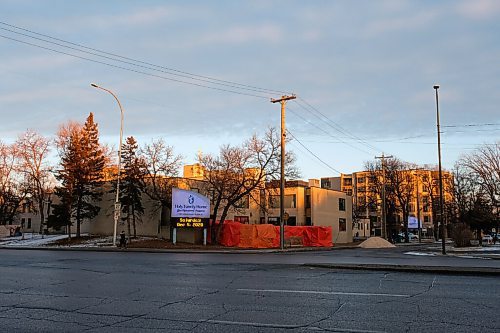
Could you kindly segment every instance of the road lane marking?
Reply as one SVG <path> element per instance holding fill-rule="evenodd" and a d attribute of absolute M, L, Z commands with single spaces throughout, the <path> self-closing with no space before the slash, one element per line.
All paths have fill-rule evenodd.
<path fill-rule="evenodd" d="M 239 291 L 257 292 L 280 293 L 287 293 L 310 294 L 315 294 L 338 295 L 361 296 L 371 296 L 394 297 L 409 297 L 412 295 L 404 294 L 396 294 L 374 293 L 370 293 L 348 292 L 341 292 L 319 291 L 293 290 L 286 290 L 264 289 L 236 289 Z"/>

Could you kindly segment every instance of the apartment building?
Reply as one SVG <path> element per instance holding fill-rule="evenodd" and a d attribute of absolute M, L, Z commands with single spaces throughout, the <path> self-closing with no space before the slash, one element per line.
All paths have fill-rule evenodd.
<path fill-rule="evenodd" d="M 321 187 L 342 191 L 352 196 L 354 222 L 353 233 L 363 237 L 370 235 L 381 235 L 382 223 L 380 184 L 383 184 L 381 174 L 377 182 L 369 171 L 361 171 L 350 174 L 342 174 L 338 177 L 326 177 L 321 179 Z M 409 216 L 419 219 L 422 227 L 422 234 L 429 237 L 433 235 L 436 230 L 435 222 L 436 218 L 436 207 L 439 200 L 438 171 L 426 169 L 405 170 L 413 186 L 411 197 L 408 207 Z M 395 200 L 391 200 L 395 202 L 393 215 L 388 212 L 388 232 L 399 232 L 404 224 L 401 208 Z M 443 171 L 443 195 L 444 202 L 451 202 L 453 198 L 453 178 L 451 173 Z"/>

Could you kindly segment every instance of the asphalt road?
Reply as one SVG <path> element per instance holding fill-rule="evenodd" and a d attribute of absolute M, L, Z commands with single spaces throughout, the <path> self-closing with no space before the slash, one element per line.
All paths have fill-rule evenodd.
<path fill-rule="evenodd" d="M 361 255 L 385 257 L 384 253 L 377 251 L 342 251 L 280 254 L 223 254 L 100 252 L 18 250 L 0 250 L 0 319 L 2 332 L 182 332 L 401 332 L 498 332 L 500 328 L 500 279 L 496 276 L 471 276 L 338 270 L 300 266 L 303 261 L 324 261 L 332 257 L 347 257 Z M 391 251 L 393 259 L 400 260 L 401 254 Z"/>

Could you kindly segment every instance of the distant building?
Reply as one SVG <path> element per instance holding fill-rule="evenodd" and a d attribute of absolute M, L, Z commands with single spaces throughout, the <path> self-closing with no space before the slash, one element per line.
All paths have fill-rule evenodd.
<path fill-rule="evenodd" d="M 381 205 L 382 201 L 380 195 L 376 190 L 374 181 L 369 171 L 361 171 L 350 174 L 342 174 L 338 177 L 329 177 L 321 178 L 321 186 L 325 188 L 342 191 L 349 195 L 352 195 L 354 225 L 353 230 L 355 236 L 357 232 L 361 238 L 366 235 L 381 235 L 382 222 Z M 424 236 L 430 236 L 434 235 L 436 226 L 434 225 L 437 204 L 439 200 L 438 171 L 432 170 L 419 169 L 406 171 L 411 173 L 411 177 L 414 187 L 411 201 L 409 205 L 409 216 L 416 217 L 420 216 L 422 231 Z M 452 188 L 453 178 L 451 172 L 443 171 L 443 184 L 444 202 L 451 202 L 453 198 L 453 193 Z M 396 202 L 396 208 L 395 220 L 392 224 L 395 233 L 402 229 L 404 220 L 401 211 Z M 369 229 L 369 234 L 367 231 L 367 226 Z"/>

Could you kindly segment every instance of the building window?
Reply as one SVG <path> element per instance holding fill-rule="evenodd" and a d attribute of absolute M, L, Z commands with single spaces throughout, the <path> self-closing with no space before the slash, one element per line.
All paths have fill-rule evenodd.
<path fill-rule="evenodd" d="M 292 195 L 285 195 L 284 198 L 284 207 L 287 208 L 296 208 L 296 195 L 294 194 Z M 269 198 L 269 207 L 272 208 L 280 208 L 280 196 L 278 195 L 270 195 Z"/>
<path fill-rule="evenodd" d="M 237 222 L 244 224 L 249 224 L 249 217 L 247 216 L 234 216 L 234 221 Z"/>
<path fill-rule="evenodd" d="M 346 219 L 344 218 L 339 218 L 339 231 L 341 232 L 346 231 Z"/>
<path fill-rule="evenodd" d="M 235 208 L 249 209 L 249 195 L 245 195 L 247 196 L 242 197 L 239 201 L 234 204 Z"/>
<path fill-rule="evenodd" d="M 31 218 L 28 218 L 27 221 L 27 228 L 30 229 L 32 228 L 32 222 Z"/>
<path fill-rule="evenodd" d="M 352 196 L 352 189 L 347 189 L 346 194 L 350 196 Z"/>
<path fill-rule="evenodd" d="M 25 218 L 21 218 L 21 227 L 24 228 L 25 226 L 25 220 L 26 222 Z"/>
<path fill-rule="evenodd" d="M 344 198 L 339 198 L 339 211 L 345 211 L 346 209 L 346 202 Z"/>
<path fill-rule="evenodd" d="M 430 216 L 426 215 L 424 217 L 424 223 L 429 223 L 430 221 Z"/>
<path fill-rule="evenodd" d="M 280 225 L 279 220 L 281 218 L 277 217 L 268 217 L 268 223 L 271 224 L 276 225 Z"/>

